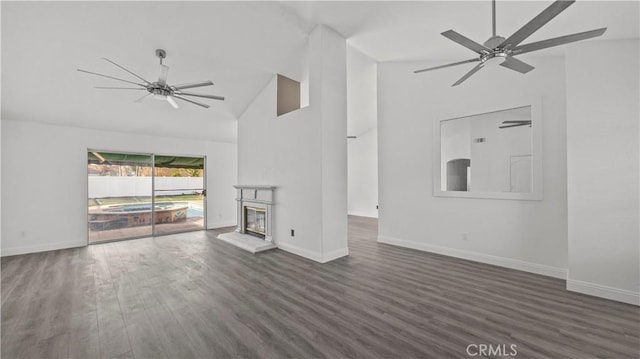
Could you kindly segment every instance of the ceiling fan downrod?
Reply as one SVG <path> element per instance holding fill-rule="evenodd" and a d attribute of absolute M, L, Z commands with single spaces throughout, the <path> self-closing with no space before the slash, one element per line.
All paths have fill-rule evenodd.
<path fill-rule="evenodd" d="M 166 51 L 162 49 L 156 49 L 155 52 L 156 56 L 160 59 L 160 63 L 162 66 L 162 62 L 165 57 L 166 59 Z"/>
<path fill-rule="evenodd" d="M 492 36 L 495 37 L 496 35 L 496 0 L 492 0 Z"/>

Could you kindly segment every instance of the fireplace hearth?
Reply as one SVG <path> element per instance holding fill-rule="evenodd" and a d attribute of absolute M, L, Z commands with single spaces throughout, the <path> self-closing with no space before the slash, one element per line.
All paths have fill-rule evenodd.
<path fill-rule="evenodd" d="M 270 249 L 276 248 L 272 233 L 273 204 L 274 186 L 256 186 L 236 185 L 237 195 L 237 227 L 234 232 L 221 234 L 218 238 L 254 253 Z"/>

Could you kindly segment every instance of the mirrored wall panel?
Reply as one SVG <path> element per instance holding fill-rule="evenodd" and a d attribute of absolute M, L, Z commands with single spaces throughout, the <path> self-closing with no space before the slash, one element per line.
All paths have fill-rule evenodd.
<path fill-rule="evenodd" d="M 504 193 L 531 195 L 534 191 L 535 174 L 537 166 L 534 162 L 536 155 L 534 133 L 535 122 L 531 105 L 439 121 L 439 151 L 440 155 L 439 168 L 439 193 L 444 195 L 449 194 L 479 194 Z"/>

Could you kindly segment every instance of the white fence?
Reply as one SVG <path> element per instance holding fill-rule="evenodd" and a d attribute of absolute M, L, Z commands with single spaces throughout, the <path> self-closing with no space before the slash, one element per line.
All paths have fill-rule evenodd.
<path fill-rule="evenodd" d="M 117 197 L 151 196 L 152 182 L 152 177 L 121 176 L 88 176 L 88 198 Z M 155 177 L 155 189 L 158 195 L 167 195 L 190 194 L 196 192 L 201 192 L 204 186 L 202 177 Z"/>

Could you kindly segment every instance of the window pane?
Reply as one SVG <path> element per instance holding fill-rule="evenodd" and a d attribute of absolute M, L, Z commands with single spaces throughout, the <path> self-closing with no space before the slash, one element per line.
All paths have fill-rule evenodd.
<path fill-rule="evenodd" d="M 155 185 L 154 189 L 155 203 L 155 228 L 156 234 L 163 234 L 180 232 L 192 230 L 199 230 L 204 228 L 205 208 L 204 157 L 189 157 L 155 156 Z"/>
<path fill-rule="evenodd" d="M 88 223 L 89 243 L 115 240 L 152 235 L 152 213 L 151 209 L 152 181 L 152 155 L 89 151 L 88 156 Z"/>

